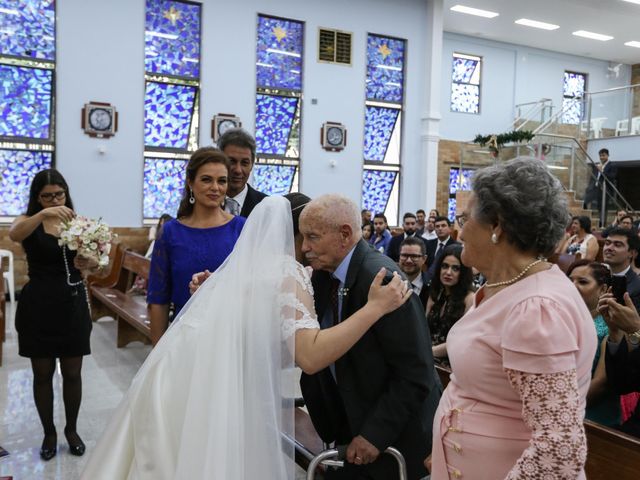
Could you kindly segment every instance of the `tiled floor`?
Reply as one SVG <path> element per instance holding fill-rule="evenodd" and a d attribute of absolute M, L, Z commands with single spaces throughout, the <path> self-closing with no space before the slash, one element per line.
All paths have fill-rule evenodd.
<path fill-rule="evenodd" d="M 92 355 L 85 357 L 83 368 L 83 398 L 78 423 L 78 431 L 87 446 L 87 454 L 83 457 L 76 457 L 69 454 L 63 432 L 64 424 L 64 410 L 61 398 L 61 377 L 57 371 L 54 379 L 55 405 L 55 415 L 58 434 L 58 455 L 52 460 L 44 463 L 39 457 L 39 450 L 42 439 L 42 432 L 32 395 L 32 377 L 29 360 L 18 356 L 16 334 L 11 321 L 7 326 L 7 339 L 4 345 L 3 362 L 0 372 L 0 445 L 11 453 L 0 460 L 0 476 L 12 475 L 15 480 L 75 480 L 79 478 L 84 463 L 136 372 L 148 354 L 150 347 L 135 343 L 121 349 L 115 347 L 116 323 L 107 318 L 95 323 L 91 339 Z M 305 472 L 299 469 L 296 475 L 296 479 L 305 479 Z"/>

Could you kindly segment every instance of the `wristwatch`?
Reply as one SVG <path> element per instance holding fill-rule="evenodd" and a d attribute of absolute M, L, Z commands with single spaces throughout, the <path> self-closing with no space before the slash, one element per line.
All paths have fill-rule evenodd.
<path fill-rule="evenodd" d="M 640 343 L 640 330 L 637 331 L 629 334 L 628 335 L 628 341 L 633 345 L 639 345 Z"/>

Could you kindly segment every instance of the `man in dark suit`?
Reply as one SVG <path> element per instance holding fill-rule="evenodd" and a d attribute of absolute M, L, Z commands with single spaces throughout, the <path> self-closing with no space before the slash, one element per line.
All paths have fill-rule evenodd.
<path fill-rule="evenodd" d="M 443 216 L 440 216 L 435 218 L 435 231 L 437 238 L 426 242 L 427 267 L 430 271 L 435 264 L 437 259 L 442 253 L 445 247 L 453 243 L 458 243 L 450 236 L 451 232 L 451 223 L 447 217 Z"/>
<path fill-rule="evenodd" d="M 422 209 L 418 209 L 416 212 L 416 235 L 421 238 L 425 231 L 426 225 L 426 212 Z"/>
<path fill-rule="evenodd" d="M 626 276 L 627 290 L 636 309 L 640 312 L 640 277 L 635 273 L 631 267 L 634 255 L 638 251 L 640 240 L 634 230 L 618 227 L 614 227 L 606 230 L 606 237 L 603 250 L 603 257 L 604 261 L 610 268 L 613 276 Z"/>
<path fill-rule="evenodd" d="M 303 375 L 301 379 L 302 392 L 314 426 L 324 441 L 347 445 L 345 468 L 327 472 L 326 479 L 361 479 L 392 480 L 398 478 L 397 466 L 391 456 L 381 454 L 389 445 L 399 449 L 405 458 L 410 480 L 417 480 L 427 474 L 422 461 L 431 449 L 431 435 L 433 416 L 440 397 L 441 387 L 435 376 L 428 329 L 424 319 L 424 310 L 417 297 L 413 295 L 402 307 L 383 317 L 333 366 L 313 375 Z M 376 251 L 361 238 L 359 208 L 347 198 L 337 195 L 325 195 L 312 201 L 300 215 L 300 231 L 303 236 L 302 252 L 315 271 L 312 278 L 317 315 L 324 329 L 350 316 L 366 304 L 370 286 L 377 272 L 384 266 L 388 272 L 397 271 L 397 266 L 387 257 Z"/>
<path fill-rule="evenodd" d="M 387 247 L 386 255 L 396 262 L 399 262 L 400 245 L 405 238 L 413 237 L 420 238 L 416 234 L 416 216 L 412 213 L 409 212 L 404 214 L 403 219 L 403 224 L 404 234 L 394 236 L 390 241 Z M 419 241 L 422 241 L 421 237 Z"/>
<path fill-rule="evenodd" d="M 411 284 L 411 287 L 419 298 L 425 309 L 427 305 L 430 279 L 426 272 L 422 272 L 422 268 L 426 261 L 426 248 L 425 244 L 421 238 L 413 237 L 409 237 L 402 241 L 400 248 L 399 263 L 400 269 L 405 275 Z"/>
<path fill-rule="evenodd" d="M 247 132 L 240 128 L 230 128 L 218 138 L 218 146 L 230 160 L 230 167 L 225 210 L 232 214 L 247 217 L 259 202 L 268 195 L 256 190 L 247 183 L 255 161 L 255 154 L 256 146 L 254 138 Z"/>

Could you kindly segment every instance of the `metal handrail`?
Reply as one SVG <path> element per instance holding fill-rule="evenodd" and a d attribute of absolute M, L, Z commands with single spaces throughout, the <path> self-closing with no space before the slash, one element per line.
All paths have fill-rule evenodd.
<path fill-rule="evenodd" d="M 542 113 L 544 109 L 553 107 L 552 99 L 543 98 L 537 101 L 520 104 L 515 106 L 516 114 L 513 123 L 513 129 L 518 130 L 535 116 Z M 532 107 L 527 109 L 526 113 L 520 114 L 520 107 L 532 105 Z M 519 126 L 516 124 L 521 121 L 524 122 Z"/>
<path fill-rule="evenodd" d="M 601 90 L 593 92 L 586 92 L 585 91 L 584 96 L 597 94 L 610 92 L 619 90 L 628 89 L 636 87 L 640 87 L 640 84 L 632 84 L 634 85 L 629 85 L 617 87 L 614 87 L 609 89 Z"/>
<path fill-rule="evenodd" d="M 344 466 L 344 460 L 333 460 L 333 458 L 339 458 L 344 456 L 345 452 L 345 447 L 339 448 L 326 450 L 317 455 L 310 463 L 307 470 L 307 480 L 313 480 L 315 476 L 315 469 L 321 464 L 327 466 L 340 467 Z M 408 480 L 405 458 L 395 447 L 388 447 L 384 453 L 391 455 L 396 459 L 398 466 L 399 480 Z"/>

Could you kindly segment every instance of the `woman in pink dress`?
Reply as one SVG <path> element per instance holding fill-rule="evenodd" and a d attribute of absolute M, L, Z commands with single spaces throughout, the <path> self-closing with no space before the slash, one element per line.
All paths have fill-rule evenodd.
<path fill-rule="evenodd" d="M 524 479 L 583 479 L 587 449 L 583 420 L 597 338 L 591 315 L 574 286 L 558 267 L 547 262 L 543 257 L 553 251 L 562 237 L 568 214 L 561 186 L 542 163 L 533 159 L 521 158 L 477 171 L 473 181 L 473 195 L 458 220 L 462 228 L 460 239 L 464 244 L 462 263 L 479 270 L 488 281 L 477 293 L 472 308 L 448 333 L 447 348 L 453 372 L 436 414 L 433 427 L 432 480 L 463 478 L 471 480 Z"/>

